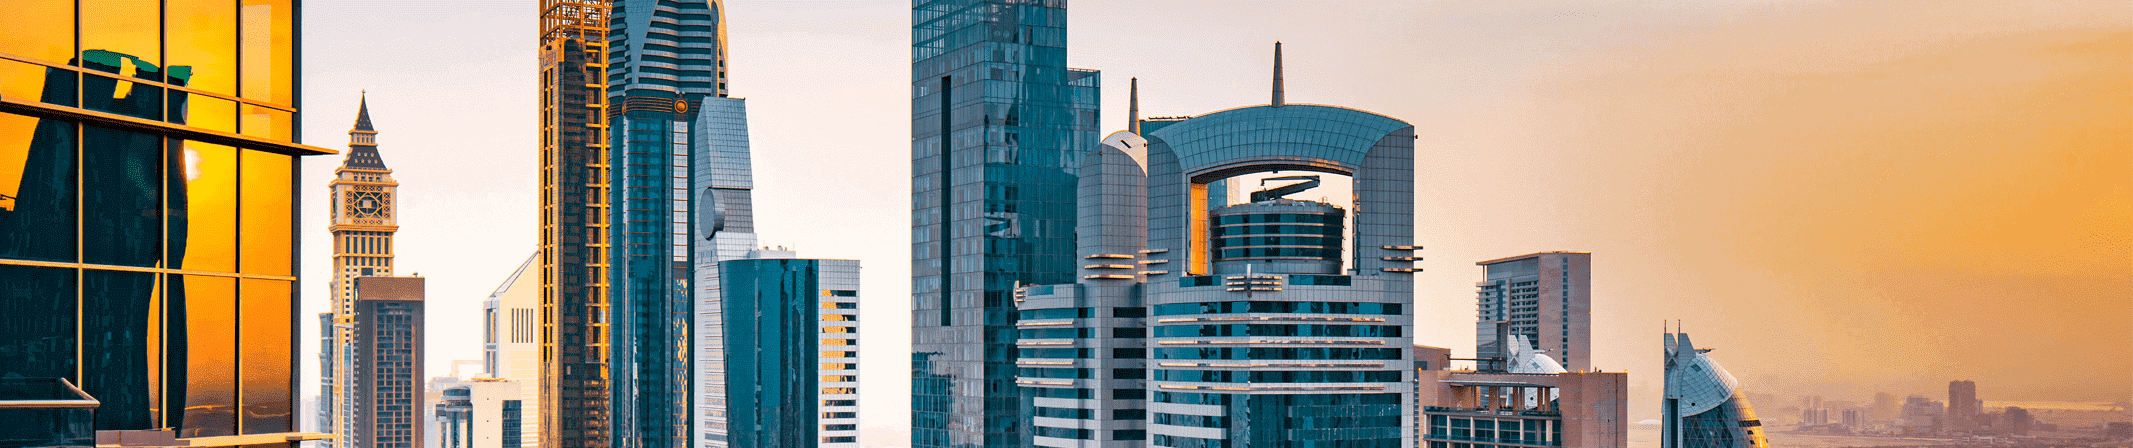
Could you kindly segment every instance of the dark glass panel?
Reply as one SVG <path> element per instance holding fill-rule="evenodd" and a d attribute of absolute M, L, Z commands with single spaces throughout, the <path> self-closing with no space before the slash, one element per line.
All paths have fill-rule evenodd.
<path fill-rule="evenodd" d="M 240 183 L 243 212 L 239 229 L 241 239 L 240 271 L 251 274 L 266 275 L 290 275 L 293 256 L 293 238 L 292 231 L 293 207 L 292 160 L 290 156 L 247 150 L 241 152 L 242 179 Z"/>
<path fill-rule="evenodd" d="M 85 270 L 82 277 L 81 324 L 82 389 L 101 402 L 96 414 L 98 429 L 152 429 L 150 376 L 153 366 L 148 359 L 161 349 L 150 345 L 151 322 L 158 301 L 157 274 L 141 272 Z"/>
<path fill-rule="evenodd" d="M 295 298 L 292 294 L 291 281 L 244 279 L 242 283 L 242 295 L 239 338 L 242 394 L 242 433 L 257 434 L 293 431 L 291 370 L 295 368 L 292 347 Z"/>
<path fill-rule="evenodd" d="M 92 110 L 154 120 L 162 120 L 164 116 L 164 88 L 130 81 L 126 78 L 116 78 L 98 75 L 87 75 L 82 78 L 81 107 Z M 117 58 L 125 66 L 135 66 L 131 58 Z M 147 77 L 152 73 L 142 72 L 138 76 Z M 88 64 L 94 66 L 101 65 L 93 62 Z"/>
<path fill-rule="evenodd" d="M 181 95 L 186 97 L 183 107 L 170 117 L 171 122 L 223 132 L 236 133 L 237 102 L 205 95 L 173 92 L 172 95 L 174 99 Z"/>
<path fill-rule="evenodd" d="M 244 135 L 248 135 L 276 140 L 293 141 L 293 114 L 286 111 L 267 107 L 252 105 L 243 105 L 240 130 Z"/>
<path fill-rule="evenodd" d="M 238 204 L 237 200 L 238 170 L 237 150 L 231 147 L 192 141 L 182 141 L 182 147 L 173 152 L 169 186 L 169 244 L 170 258 L 177 261 L 173 268 L 200 271 L 234 272 L 236 268 Z"/>
<path fill-rule="evenodd" d="M 0 265 L 0 360 L 0 378 L 66 378 L 76 382 L 76 322 L 79 303 L 76 292 L 76 269 Z"/>
<path fill-rule="evenodd" d="M 167 63 L 174 77 L 185 67 L 189 67 L 190 80 L 185 85 L 194 88 L 229 95 L 236 95 L 237 65 L 237 18 L 235 2 L 230 0 L 165 0 Z"/>
<path fill-rule="evenodd" d="M 161 191 L 163 161 L 162 140 L 159 136 L 88 126 L 83 126 L 83 172 L 82 193 L 83 261 L 87 263 L 147 267 L 160 266 L 163 235 Z"/>
<path fill-rule="evenodd" d="M 162 11 L 153 3 L 136 0 L 79 0 L 80 44 L 86 59 L 91 52 L 99 50 L 129 55 L 152 66 L 161 66 L 161 50 L 162 30 L 160 20 Z M 97 65 L 85 64 L 85 67 L 133 76 L 120 70 L 128 70 L 114 64 Z M 161 81 L 160 76 L 153 80 Z"/>
<path fill-rule="evenodd" d="M 295 67 L 293 55 L 294 39 L 292 30 L 293 10 L 291 0 L 243 0 L 240 8 L 241 58 L 244 62 L 240 78 L 243 97 L 287 105 L 293 104 L 293 83 Z"/>
<path fill-rule="evenodd" d="M 76 258 L 77 178 L 73 123 L 0 113 L 0 258 L 73 262 Z"/>
<path fill-rule="evenodd" d="M 55 63 L 65 63 L 73 58 L 74 40 L 74 2 L 70 0 L 10 0 L 6 7 L 7 14 L 0 14 L 0 52 L 36 58 Z"/>
<path fill-rule="evenodd" d="M 235 388 L 238 343 L 237 336 L 236 278 L 183 275 L 182 281 L 173 281 L 172 290 L 183 292 L 182 302 L 173 299 L 174 306 L 182 303 L 182 320 L 185 335 L 172 341 L 183 341 L 185 348 L 184 402 L 183 423 L 179 431 L 179 437 L 194 437 L 232 435 L 236 433 Z"/>
<path fill-rule="evenodd" d="M 45 103 L 66 106 L 77 105 L 75 85 L 78 74 L 71 70 L 58 69 L 29 63 L 0 59 L 0 95 L 11 99 L 26 100 L 34 98 Z"/>

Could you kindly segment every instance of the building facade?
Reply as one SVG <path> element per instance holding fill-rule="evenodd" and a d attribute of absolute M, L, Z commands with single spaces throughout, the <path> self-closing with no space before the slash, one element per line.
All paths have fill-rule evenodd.
<path fill-rule="evenodd" d="M 724 417 L 723 446 L 758 448 L 800 446 L 857 447 L 859 359 L 859 263 L 854 260 L 798 259 L 789 250 L 754 250 L 744 258 L 720 263 L 724 316 L 722 328 L 725 389 L 723 404 L 711 410 Z"/>
<path fill-rule="evenodd" d="M 540 255 L 535 254 L 522 263 L 483 303 L 483 367 L 490 378 L 506 380 L 523 390 L 516 395 L 520 414 L 518 427 L 522 433 L 517 439 L 526 448 L 539 447 L 540 406 L 536 387 L 540 372 L 540 281 L 535 270 Z"/>
<path fill-rule="evenodd" d="M 541 85 L 540 225 L 541 333 L 540 416 L 542 444 L 570 448 L 608 448 L 613 444 L 612 356 L 614 323 L 610 316 L 611 188 L 608 99 L 605 89 L 611 3 L 605 0 L 541 0 Z"/>
<path fill-rule="evenodd" d="M 1026 429 L 1016 385 L 1016 312 L 1011 296 L 1018 284 L 1064 285 L 1076 281 L 1075 237 L 1077 168 L 1097 143 L 1098 72 L 1066 67 L 1067 15 L 1065 2 L 1027 2 L 1004 0 L 914 0 L 912 63 L 913 396 L 912 445 L 923 447 L 972 446 L 999 447 L 1018 446 Z"/>
<path fill-rule="evenodd" d="M 1661 448 L 1724 448 L 1767 447 L 1766 431 L 1736 379 L 1704 353 L 1710 350 L 1696 348 L 1685 333 L 1664 333 L 1664 392 L 1661 410 Z"/>
<path fill-rule="evenodd" d="M 1948 399 L 1946 414 L 1947 429 L 1954 431 L 1974 431 L 1978 429 L 1977 420 L 1982 413 L 1982 402 L 1976 397 L 1976 385 L 1974 381 L 1966 380 L 1958 380 L 1949 382 Z"/>
<path fill-rule="evenodd" d="M 1522 335 L 1532 346 L 1527 348 L 1548 353 L 1570 371 L 1587 371 L 1593 368 L 1591 359 L 1590 253 L 1558 252 L 1537 253 L 1478 262 L 1485 270 L 1486 280 L 1476 283 L 1478 316 L 1476 331 L 1477 359 L 1504 358 L 1509 351 L 1500 345 L 1506 335 Z"/>
<path fill-rule="evenodd" d="M 298 11 L 293 0 L 117 2 L 32 0 L 10 2 L 0 20 L 0 134 L 0 360 L 0 377 L 59 379 L 76 386 L 99 403 L 88 426 L 97 431 L 148 431 L 198 446 L 232 445 L 225 436 L 267 435 L 297 436 L 297 197 L 298 157 L 335 152 L 296 143 L 300 84 Z M 284 436 L 262 436 L 285 444 Z"/>
<path fill-rule="evenodd" d="M 354 448 L 418 448 L 424 446 L 423 401 L 425 279 L 418 277 L 391 277 L 374 276 L 355 278 L 356 294 L 351 330 L 348 396 L 355 424 L 347 434 L 355 440 Z"/>
<path fill-rule="evenodd" d="M 1420 369 L 1417 386 L 1418 408 L 1424 420 L 1418 428 L 1424 446 L 1430 448 L 1486 448 L 1527 446 L 1628 447 L 1627 374 L 1622 372 L 1567 371 L 1549 356 L 1532 349 L 1522 336 L 1506 335 L 1508 352 L 1502 361 L 1482 363 L 1486 369 L 1461 371 Z"/>
<path fill-rule="evenodd" d="M 525 410 L 522 398 L 523 387 L 515 381 L 490 378 L 476 378 L 444 390 L 437 406 L 436 417 L 442 423 L 438 426 L 443 448 L 518 448 L 526 445 L 523 439 Z"/>
<path fill-rule="evenodd" d="M 752 204 L 752 173 L 745 99 L 724 97 L 708 97 L 701 100 L 692 136 L 696 150 L 689 165 L 696 191 L 691 242 L 695 300 L 692 322 L 692 342 L 691 422 L 692 442 L 695 446 L 720 447 L 729 445 L 730 426 L 726 393 L 729 383 L 727 378 L 724 294 L 721 284 L 721 261 L 742 259 L 755 245 Z"/>
<path fill-rule="evenodd" d="M 325 415 L 321 429 L 344 436 L 327 442 L 336 448 L 367 446 L 355 430 L 363 423 L 357 420 L 356 409 L 362 405 L 346 398 L 353 395 L 353 338 L 356 301 L 356 279 L 368 276 L 393 276 L 393 237 L 397 229 L 397 184 L 378 150 L 377 133 L 368 113 L 366 94 L 359 104 L 359 110 L 349 134 L 349 151 L 330 182 L 332 211 L 329 229 L 333 239 L 332 265 L 334 276 L 328 284 L 332 292 L 331 325 L 326 326 L 331 332 L 321 349 L 325 360 L 321 372 L 324 391 L 320 405 Z"/>

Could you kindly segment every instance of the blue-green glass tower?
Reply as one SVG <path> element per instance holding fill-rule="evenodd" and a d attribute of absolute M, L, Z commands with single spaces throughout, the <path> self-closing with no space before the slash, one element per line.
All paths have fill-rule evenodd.
<path fill-rule="evenodd" d="M 1099 142 L 1097 131 L 1098 72 L 1066 68 L 1067 1 L 955 0 L 915 0 L 913 10 L 912 148 L 913 172 L 913 447 L 1017 446 L 1025 417 L 1018 413 L 1014 287 L 1019 284 L 1062 284 L 1075 282 L 1076 169 Z"/>
<path fill-rule="evenodd" d="M 611 339 L 612 446 L 618 448 L 679 448 L 689 446 L 690 372 L 689 344 L 692 319 L 690 222 L 692 135 L 695 114 L 706 97 L 725 97 L 723 8 L 716 0 L 615 0 L 609 17 L 608 88 L 610 190 L 610 237 Z"/>

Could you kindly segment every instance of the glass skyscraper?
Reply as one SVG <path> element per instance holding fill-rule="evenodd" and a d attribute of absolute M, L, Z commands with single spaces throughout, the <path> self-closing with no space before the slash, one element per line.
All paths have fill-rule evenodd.
<path fill-rule="evenodd" d="M 792 251 L 756 250 L 745 258 L 720 262 L 724 321 L 722 325 L 725 397 L 714 411 L 724 416 L 724 438 L 702 445 L 758 448 L 806 446 L 827 447 L 857 447 L 859 261 L 853 260 L 798 259 Z"/>
<path fill-rule="evenodd" d="M 1685 333 L 1669 332 L 1664 334 L 1664 393 L 1661 412 L 1661 448 L 1761 448 L 1769 446 L 1765 430 L 1745 394 L 1741 392 L 1738 380 L 1705 353 L 1711 349 L 1697 349 Z"/>
<path fill-rule="evenodd" d="M 297 5 L 293 0 L 27 0 L 9 2 L 0 19 L 0 361 L 0 377 L 61 378 L 98 399 L 93 426 L 97 431 L 175 429 L 176 437 L 290 433 L 296 430 L 296 276 L 297 156 L 332 154 L 331 150 L 298 144 L 294 138 L 300 101 Z"/>
<path fill-rule="evenodd" d="M 1018 446 L 1026 419 L 1020 414 L 1016 370 L 1016 309 L 1011 297 L 1017 284 L 1063 284 L 1075 282 L 1076 169 L 1097 144 L 1098 71 L 1066 68 L 1066 1 L 1032 2 L 1001 0 L 914 0 L 912 12 L 913 336 L 913 447 Z"/>

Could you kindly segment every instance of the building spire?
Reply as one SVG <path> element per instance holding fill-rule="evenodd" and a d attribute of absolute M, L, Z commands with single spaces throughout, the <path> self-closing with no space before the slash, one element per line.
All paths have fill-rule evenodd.
<path fill-rule="evenodd" d="M 1140 134 L 1140 130 L 1138 110 L 1137 77 L 1129 78 L 1129 116 L 1128 131 L 1136 135 Z"/>
<path fill-rule="evenodd" d="M 374 131 L 367 109 L 367 91 L 363 91 L 362 97 L 359 101 L 359 112 L 354 125 L 353 131 Z"/>
<path fill-rule="evenodd" d="M 1273 73 L 1271 106 L 1276 107 L 1281 107 L 1285 105 L 1282 66 L 1281 44 L 1278 40 L 1275 44 Z"/>

